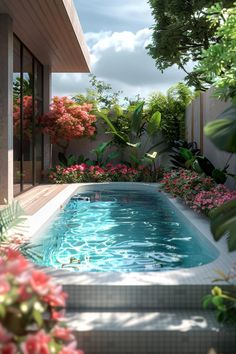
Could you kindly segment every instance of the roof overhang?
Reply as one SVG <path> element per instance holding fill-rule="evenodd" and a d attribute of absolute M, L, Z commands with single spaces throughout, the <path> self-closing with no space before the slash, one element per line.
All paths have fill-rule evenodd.
<path fill-rule="evenodd" d="M 0 0 L 0 13 L 4 13 L 9 14 L 13 21 L 13 31 L 19 38 L 30 50 L 41 63 L 46 65 L 50 65 L 53 72 L 90 72 L 89 55 L 83 33 L 75 7 L 72 0 Z"/>

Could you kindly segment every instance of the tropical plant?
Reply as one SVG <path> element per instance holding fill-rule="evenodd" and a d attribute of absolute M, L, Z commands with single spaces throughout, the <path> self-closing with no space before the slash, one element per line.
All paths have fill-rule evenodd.
<path fill-rule="evenodd" d="M 171 144 L 175 141 L 184 138 L 185 132 L 185 114 L 186 108 L 192 100 L 193 96 L 192 92 L 184 83 L 179 83 L 169 88 L 166 95 L 159 92 L 154 93 L 148 98 L 145 113 L 148 116 L 152 116 L 156 112 L 160 112 L 161 116 L 160 132 L 161 132 L 167 142 Z"/>
<path fill-rule="evenodd" d="M 74 101 L 66 97 L 59 98 L 55 96 L 52 101 L 50 107 L 50 111 L 39 118 L 39 122 L 41 126 L 44 133 L 49 135 L 52 143 L 57 145 L 62 148 L 64 154 L 65 154 L 71 140 L 75 138 L 87 137 L 91 137 L 95 134 L 96 129 L 94 125 L 96 118 L 93 114 L 90 113 L 92 109 L 92 104 L 85 104 L 79 105 Z"/>
<path fill-rule="evenodd" d="M 24 214 L 23 210 L 17 200 L 14 200 L 9 204 L 8 205 L 6 199 L 5 202 L 6 206 L 2 209 L 0 211 L 0 241 L 2 241 L 6 236 L 7 230 L 19 221 L 19 217 Z"/>
<path fill-rule="evenodd" d="M 228 275 L 223 272 L 219 271 L 217 272 L 219 276 L 217 279 L 214 279 L 214 282 L 220 282 L 224 281 L 230 286 L 226 291 L 220 287 L 216 286 L 211 290 L 211 294 L 206 295 L 203 300 L 203 304 L 204 308 L 209 308 L 207 307 L 212 306 L 216 310 L 217 320 L 220 322 L 232 323 L 232 324 L 236 325 L 236 286 L 233 282 L 235 278 L 235 265 L 232 273 L 230 271 Z"/>
<path fill-rule="evenodd" d="M 116 105 L 109 110 L 101 110 L 98 115 L 104 120 L 108 127 L 107 133 L 113 135 L 113 144 L 118 145 L 122 150 L 128 149 L 129 151 L 130 162 L 135 166 L 142 164 L 152 164 L 158 155 L 157 151 L 153 151 L 157 146 L 162 144 L 163 140 L 152 143 L 159 131 L 161 122 L 161 116 L 160 112 L 155 112 L 148 120 L 144 111 L 144 101 L 135 106 L 129 106 L 124 109 L 121 107 Z"/>
<path fill-rule="evenodd" d="M 0 292 L 1 296 L 0 311 L 0 352 L 4 354 L 34 354 L 38 353 L 47 354 L 83 354 L 83 352 L 77 349 L 75 339 L 71 332 L 62 321 L 63 314 L 61 311 L 65 306 L 66 293 L 63 292 L 61 286 L 55 285 L 50 277 L 40 270 L 36 269 L 17 251 L 10 249 L 2 248 L 0 251 L 0 273 L 1 283 Z"/>
<path fill-rule="evenodd" d="M 186 78 L 191 86 L 195 86 L 198 89 L 206 89 L 199 77 L 197 72 L 193 73 L 188 72 L 186 66 L 191 61 L 200 61 L 204 55 L 202 49 L 207 50 L 209 46 L 213 47 L 220 42 L 220 35 L 217 31 L 221 23 L 221 20 L 211 21 L 209 17 L 209 8 L 216 3 L 214 0 L 202 0 L 198 1 L 192 0 L 149 0 L 154 20 L 152 42 L 147 46 L 148 52 L 155 61 L 157 68 L 162 71 L 175 64 L 186 72 Z M 223 7 L 229 7 L 233 6 L 234 0 L 222 0 Z M 218 16 L 219 10 L 215 8 L 211 10 L 213 16 Z M 217 65 L 220 61 L 215 59 L 213 64 Z"/>
<path fill-rule="evenodd" d="M 174 141 L 172 145 L 170 157 L 171 157 L 171 162 L 174 168 L 186 168 L 192 164 L 188 161 L 192 161 L 194 155 L 195 159 L 197 157 L 196 156 L 200 155 L 200 149 L 198 149 L 197 144 L 196 142 L 188 142 L 184 140 L 177 140 L 179 141 Z"/>
<path fill-rule="evenodd" d="M 216 147 L 231 154 L 236 152 L 236 109 L 235 105 L 233 105 L 220 114 L 217 119 L 207 124 L 205 128 L 205 133 L 207 137 L 211 140 Z M 211 228 L 214 238 L 216 241 L 227 234 L 228 236 L 228 247 L 230 252 L 236 250 L 236 200 L 231 200 L 212 212 L 210 215 L 211 217 Z"/>
<path fill-rule="evenodd" d="M 108 154 L 106 158 L 105 157 L 105 153 L 107 149 L 111 147 L 112 143 L 112 141 L 107 141 L 109 142 L 100 143 L 96 148 L 91 151 L 91 153 L 95 154 L 96 158 L 93 162 L 94 165 L 105 165 L 109 163 L 120 156 L 120 153 L 117 151 L 113 151 Z"/>
<path fill-rule="evenodd" d="M 235 32 L 236 34 L 236 11 L 235 2 L 233 5 L 230 0 L 225 3 L 220 2 L 216 4 L 208 10 L 208 22 L 211 28 L 216 28 L 215 35 L 217 41 L 212 42 L 209 47 L 202 49 L 201 58 L 194 70 L 193 73 L 197 75 L 202 83 L 207 83 L 208 87 L 213 84 L 215 88 L 215 94 L 219 99 L 226 100 L 231 99 L 236 97 L 236 59 L 235 55 L 236 41 Z M 227 2 L 230 8 L 224 7 Z"/>

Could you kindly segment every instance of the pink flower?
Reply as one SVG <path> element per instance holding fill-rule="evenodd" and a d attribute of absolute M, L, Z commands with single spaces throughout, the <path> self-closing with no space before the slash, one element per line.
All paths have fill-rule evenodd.
<path fill-rule="evenodd" d="M 8 281 L 2 276 L 0 278 L 0 295 L 5 295 L 10 289 L 10 285 Z"/>
<path fill-rule="evenodd" d="M 41 295 L 45 295 L 48 291 L 48 284 L 49 278 L 45 273 L 35 270 L 37 271 L 33 271 L 31 276 L 30 283 L 30 284 L 32 288 L 37 294 Z"/>
<path fill-rule="evenodd" d="M 35 334 L 31 335 L 28 335 L 25 340 L 21 345 L 21 349 L 23 354 L 50 354 L 49 347 L 49 343 L 51 339 L 50 336 L 45 333 L 43 329 Z"/>
<path fill-rule="evenodd" d="M 74 340 L 74 337 L 69 329 L 67 328 L 57 326 L 53 329 L 52 333 L 55 338 L 60 339 L 66 341 L 70 341 Z"/>

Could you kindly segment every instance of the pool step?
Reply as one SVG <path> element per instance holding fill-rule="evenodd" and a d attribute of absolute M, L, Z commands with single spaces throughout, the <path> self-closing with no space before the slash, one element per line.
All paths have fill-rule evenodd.
<path fill-rule="evenodd" d="M 67 312 L 67 321 L 74 332 L 78 342 L 78 346 L 83 349 L 86 354 L 207 354 L 211 348 L 215 349 L 211 353 L 235 354 L 236 342 L 236 329 L 229 326 L 223 327 L 216 322 L 214 314 L 210 311 L 175 311 L 147 312 L 77 312 L 71 311 Z"/>
<path fill-rule="evenodd" d="M 64 285 L 63 288 L 69 295 L 67 303 L 67 308 L 82 311 L 119 311 L 119 310 L 137 311 L 174 310 L 174 309 L 181 310 L 202 309 L 202 301 L 203 297 L 211 292 L 212 285 L 127 285 L 78 285 Z M 226 289 L 226 286 L 221 287 Z"/>

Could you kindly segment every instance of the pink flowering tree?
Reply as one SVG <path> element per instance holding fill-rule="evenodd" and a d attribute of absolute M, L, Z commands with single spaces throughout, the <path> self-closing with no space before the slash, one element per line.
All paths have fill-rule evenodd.
<path fill-rule="evenodd" d="M 76 343 L 71 332 L 62 321 L 62 311 L 65 305 L 66 295 L 62 290 L 61 286 L 53 284 L 52 279 L 43 272 L 34 268 L 20 253 L 11 249 L 0 249 L 0 353 L 5 354 L 82 354 L 84 353 L 76 348 Z"/>
<path fill-rule="evenodd" d="M 63 153 L 65 154 L 71 140 L 77 138 L 86 137 L 90 137 L 94 135 L 96 129 L 94 125 L 96 118 L 91 112 L 93 105 L 85 103 L 81 105 L 78 104 L 74 101 L 66 97 L 60 97 L 55 96 L 52 101 L 49 112 L 40 117 L 39 122 L 42 128 L 44 133 L 49 135 L 51 140 L 51 144 L 56 144 L 63 149 Z"/>

